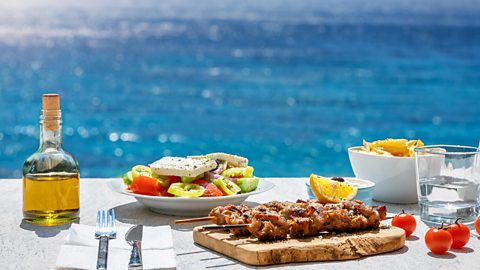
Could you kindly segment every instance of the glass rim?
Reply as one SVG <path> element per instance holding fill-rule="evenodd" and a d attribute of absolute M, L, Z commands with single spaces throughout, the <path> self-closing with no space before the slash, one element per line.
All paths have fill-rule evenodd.
<path fill-rule="evenodd" d="M 472 146 L 452 145 L 426 145 L 428 146 L 423 146 L 414 148 L 414 152 L 426 153 L 428 154 L 447 155 L 469 155 L 480 154 L 480 149 L 477 147 Z M 471 150 L 469 151 L 439 151 L 439 149 L 446 150 L 448 150 L 443 148 L 460 149 Z"/>

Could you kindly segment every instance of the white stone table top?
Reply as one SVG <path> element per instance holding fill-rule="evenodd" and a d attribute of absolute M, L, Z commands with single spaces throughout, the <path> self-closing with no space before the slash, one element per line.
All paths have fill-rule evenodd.
<path fill-rule="evenodd" d="M 81 179 L 81 210 L 79 224 L 95 225 L 96 212 L 100 208 L 115 208 L 119 225 L 143 224 L 152 226 L 159 225 L 171 225 L 178 269 L 246 269 L 254 267 L 243 264 L 197 245 L 193 243 L 192 232 L 193 225 L 175 225 L 173 220 L 181 218 L 163 215 L 152 212 L 138 203 L 133 197 L 123 195 L 110 191 L 106 184 L 108 179 L 90 179 Z M 0 229 L 0 269 L 54 269 L 56 259 L 61 245 L 66 236 L 69 226 L 55 227 L 38 227 L 22 222 L 22 185 L 20 179 L 2 179 L 0 183 Z M 464 249 L 450 252 L 446 255 L 440 256 L 434 255 L 429 252 L 423 241 L 424 235 L 428 227 L 417 217 L 417 230 L 406 242 L 406 246 L 401 250 L 387 254 L 368 257 L 359 260 L 278 265 L 274 266 L 260 267 L 266 269 L 274 268 L 293 269 L 414 269 L 463 269 L 480 269 L 480 237 L 472 230 L 472 235 L 470 241 Z M 306 179 L 298 178 L 269 178 L 277 187 L 265 193 L 249 197 L 247 201 L 261 203 L 273 200 L 285 200 L 308 199 L 305 184 Z M 408 212 L 416 213 L 417 209 L 416 205 L 393 205 L 387 204 L 388 213 L 394 213 L 404 209 Z"/>

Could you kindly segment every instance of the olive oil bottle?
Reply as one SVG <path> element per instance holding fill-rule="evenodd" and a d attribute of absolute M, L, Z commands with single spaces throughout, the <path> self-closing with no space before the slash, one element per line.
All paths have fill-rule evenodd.
<path fill-rule="evenodd" d="M 79 213 L 79 167 L 76 159 L 62 148 L 62 139 L 61 130 L 62 122 L 60 106 L 60 96 L 57 94 L 44 94 L 42 98 L 42 109 L 40 117 L 40 145 L 37 151 L 26 160 L 23 167 L 23 212 L 24 220 L 28 222 L 43 226 L 57 226 L 77 220 Z"/>

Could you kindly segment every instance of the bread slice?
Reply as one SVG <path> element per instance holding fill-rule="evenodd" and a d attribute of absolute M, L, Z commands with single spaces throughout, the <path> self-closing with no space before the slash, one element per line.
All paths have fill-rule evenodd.
<path fill-rule="evenodd" d="M 188 156 L 188 158 L 195 159 L 201 159 L 206 157 L 212 160 L 220 160 L 225 161 L 231 165 L 231 166 L 238 167 L 247 167 L 248 165 L 248 159 L 240 156 L 224 153 L 212 153 L 202 156 Z"/>
<path fill-rule="evenodd" d="M 153 173 L 166 176 L 195 177 L 201 174 L 209 171 L 217 167 L 217 163 L 213 160 L 208 158 L 198 159 L 194 159 L 179 157 L 164 157 L 160 159 L 149 165 Z"/>

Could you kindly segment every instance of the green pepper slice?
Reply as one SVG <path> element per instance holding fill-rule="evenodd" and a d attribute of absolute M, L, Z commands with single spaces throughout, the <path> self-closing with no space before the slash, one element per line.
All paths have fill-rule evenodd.
<path fill-rule="evenodd" d="M 153 173 L 152 172 L 152 177 L 158 180 L 159 184 L 164 188 L 168 188 L 170 184 L 170 180 L 169 180 L 168 176 L 163 176 Z"/>
<path fill-rule="evenodd" d="M 126 173 L 122 176 L 124 184 L 127 186 L 130 186 L 132 184 L 133 180 L 132 172 L 130 171 Z"/>
<path fill-rule="evenodd" d="M 135 178 L 141 175 L 145 176 L 152 177 L 152 173 L 151 168 L 143 165 L 137 165 L 132 168 L 132 174 L 133 178 Z"/>
<path fill-rule="evenodd" d="M 195 198 L 200 197 L 204 194 L 205 190 L 205 188 L 197 184 L 185 183 L 174 183 L 169 186 L 168 193 L 169 193 L 176 196 L 176 197 L 180 197 Z"/>
<path fill-rule="evenodd" d="M 236 178 L 249 178 L 253 176 L 254 167 L 248 166 L 246 167 L 235 167 L 224 170 L 221 174 L 221 175 L 225 177 Z"/>
<path fill-rule="evenodd" d="M 231 181 L 226 179 L 222 177 L 220 177 L 213 181 L 213 182 L 216 186 L 222 190 L 226 195 L 234 195 L 240 192 L 241 190 L 241 188 L 236 184 Z"/>

